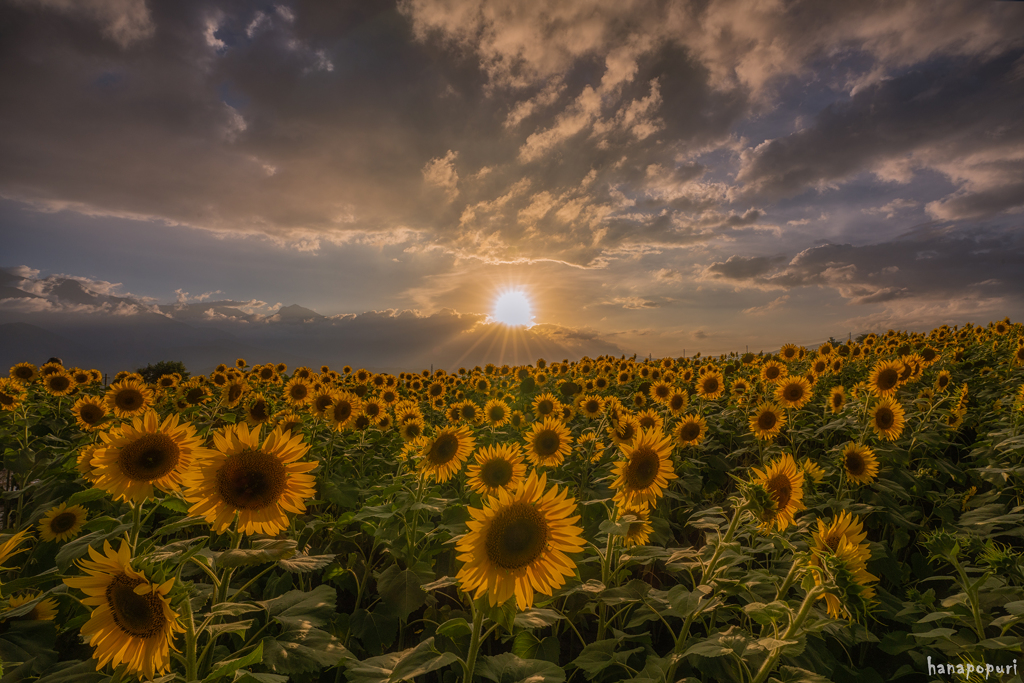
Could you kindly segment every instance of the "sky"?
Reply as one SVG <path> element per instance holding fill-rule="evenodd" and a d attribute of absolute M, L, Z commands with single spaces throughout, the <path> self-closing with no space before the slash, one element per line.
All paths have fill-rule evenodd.
<path fill-rule="evenodd" d="M 0 320 L 54 329 L 91 302 L 63 300 L 53 284 L 70 278 L 98 296 L 95 315 L 144 313 L 182 320 L 214 301 L 236 302 L 249 317 L 223 313 L 220 325 L 274 325 L 276 312 L 295 304 L 334 321 L 373 320 L 377 334 L 422 336 L 421 348 L 444 356 L 446 321 L 461 320 L 459 331 L 490 335 L 498 293 L 516 289 L 529 297 L 537 333 L 594 343 L 564 347 L 567 355 L 607 350 L 656 356 L 774 349 L 891 328 L 917 330 L 1024 315 L 1024 3 L 995 1 L 814 3 L 761 0 L 567 0 L 557 3 L 521 0 L 366 0 L 358 3 L 155 0 L 0 0 L 0 266 L 20 293 L 0 298 Z M 365 362 L 399 366 L 398 349 L 374 356 L 371 335 Z"/>

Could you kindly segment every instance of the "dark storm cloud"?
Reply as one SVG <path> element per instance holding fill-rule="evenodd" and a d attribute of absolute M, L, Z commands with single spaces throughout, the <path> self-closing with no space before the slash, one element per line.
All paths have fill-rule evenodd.
<path fill-rule="evenodd" d="M 1024 125 L 1018 113 L 1024 108 L 1024 50 L 1014 50 L 987 60 L 979 58 L 941 59 L 860 90 L 848 101 L 830 104 L 815 116 L 809 128 L 762 144 L 751 153 L 737 179 L 765 197 L 783 197 L 850 178 L 861 171 L 873 171 L 885 179 L 904 180 L 914 169 L 933 168 L 947 175 L 962 188 L 954 195 L 928 208 L 943 218 L 963 218 L 996 214 L 1024 203 L 1024 162 L 1019 157 L 1024 144 Z"/>
<path fill-rule="evenodd" d="M 741 283 L 765 289 L 791 289 L 809 286 L 818 286 L 832 289 L 854 304 L 882 303 L 899 299 L 955 299 L 1004 297 L 1019 299 L 1024 262 L 1024 233 L 1019 228 L 1008 231 L 975 230 L 971 231 L 941 229 L 928 224 L 890 241 L 873 245 L 825 244 L 803 250 L 784 265 L 775 260 L 734 256 L 723 262 L 712 263 L 705 270 L 704 276 L 709 279 Z"/>

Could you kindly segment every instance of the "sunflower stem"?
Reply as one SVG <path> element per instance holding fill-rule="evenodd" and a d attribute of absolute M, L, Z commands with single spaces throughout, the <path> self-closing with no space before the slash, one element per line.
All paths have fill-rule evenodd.
<path fill-rule="evenodd" d="M 464 676 L 463 683 L 471 683 L 473 678 L 478 653 L 481 642 L 481 634 L 484 615 L 482 610 L 477 607 L 476 600 L 472 600 L 471 605 L 473 620 L 471 640 L 467 657 L 464 667 Z"/>
<path fill-rule="evenodd" d="M 134 502 L 132 514 L 132 526 L 131 547 L 133 557 L 136 553 L 136 549 L 141 528 L 142 516 L 142 508 L 144 500 L 141 500 Z"/>
<path fill-rule="evenodd" d="M 197 639 L 191 603 L 191 596 L 186 592 L 184 603 L 185 623 L 186 631 L 185 635 L 186 643 L 186 651 L 185 656 L 186 670 L 185 675 L 186 681 L 193 681 L 197 679 Z"/>
<path fill-rule="evenodd" d="M 702 583 L 707 584 L 712 579 L 717 568 L 717 564 L 721 556 L 724 546 L 730 543 L 738 527 L 740 519 L 745 511 L 749 508 L 749 501 L 744 501 L 741 505 L 737 506 L 724 538 L 720 538 L 716 546 L 715 551 L 707 567 L 703 572 Z"/>
<path fill-rule="evenodd" d="M 819 585 L 812 588 L 807 594 L 798 613 L 780 640 L 788 640 L 798 635 L 798 631 L 809 614 L 814 603 L 825 591 L 824 586 Z M 762 665 L 752 683 L 763 683 L 774 668 L 781 656 L 783 648 L 776 648 L 771 655 Z"/>

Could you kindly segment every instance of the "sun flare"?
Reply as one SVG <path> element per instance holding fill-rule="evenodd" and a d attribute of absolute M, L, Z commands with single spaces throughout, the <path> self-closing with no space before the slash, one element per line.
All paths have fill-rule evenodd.
<path fill-rule="evenodd" d="M 523 326 L 529 326 L 533 324 L 532 306 L 526 294 L 520 290 L 512 290 L 501 293 L 494 306 L 493 317 L 496 321 L 512 327 Z"/>

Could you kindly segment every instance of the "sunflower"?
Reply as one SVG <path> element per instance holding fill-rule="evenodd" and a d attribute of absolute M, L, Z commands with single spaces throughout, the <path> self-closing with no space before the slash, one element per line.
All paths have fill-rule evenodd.
<path fill-rule="evenodd" d="M 229 408 L 233 408 L 237 406 L 245 395 L 250 389 L 248 383 L 242 380 L 230 380 L 221 388 L 221 398 L 225 406 Z"/>
<path fill-rule="evenodd" d="M 842 534 L 836 534 L 825 540 L 835 540 L 836 545 L 833 549 L 822 541 L 823 548 L 818 546 L 819 540 L 815 533 L 814 557 L 811 562 L 816 566 L 822 566 L 824 557 L 830 555 L 839 560 L 839 564 L 849 575 L 853 584 L 840 585 L 848 599 L 851 592 L 855 592 L 858 601 L 868 602 L 875 596 L 875 590 L 870 584 L 877 582 L 878 578 L 867 571 L 866 563 L 870 556 L 869 544 L 852 542 Z M 835 619 L 849 618 L 851 613 L 838 596 L 830 592 L 824 594 L 829 615 Z M 824 579 L 819 572 L 814 572 L 815 583 L 820 585 Z M 823 524 L 819 519 L 819 534 L 822 530 Z M 841 518 L 833 523 L 833 527 L 840 522 Z M 856 528 L 861 527 L 858 521 Z"/>
<path fill-rule="evenodd" d="M 951 373 L 947 370 L 941 370 L 938 374 L 934 383 L 934 388 L 938 391 L 946 391 L 949 387 L 951 383 Z"/>
<path fill-rule="evenodd" d="M 600 461 L 604 455 L 605 445 L 598 437 L 597 432 L 585 432 L 576 439 L 576 447 L 589 462 L 596 463 Z"/>
<path fill-rule="evenodd" d="M 894 395 L 901 382 L 901 375 L 906 368 L 900 361 L 885 360 L 877 362 L 869 375 L 868 384 L 871 394 L 881 398 Z"/>
<path fill-rule="evenodd" d="M 433 435 L 425 440 L 420 455 L 421 460 L 419 466 L 422 471 L 433 476 L 439 483 L 443 483 L 454 477 L 471 454 L 475 445 L 475 440 L 468 426 L 461 425 L 442 428 Z"/>
<path fill-rule="evenodd" d="M 740 378 L 733 381 L 730 387 L 730 394 L 732 398 L 738 402 L 742 402 L 750 390 L 750 385 L 747 380 Z"/>
<path fill-rule="evenodd" d="M 634 415 L 622 414 L 612 425 L 607 428 L 607 432 L 614 443 L 618 445 L 632 441 L 639 431 L 639 422 Z"/>
<path fill-rule="evenodd" d="M 649 389 L 649 394 L 653 400 L 659 403 L 664 404 L 673 393 L 673 387 L 668 383 L 662 380 L 659 380 L 651 385 Z"/>
<path fill-rule="evenodd" d="M 99 444 L 89 444 L 81 448 L 76 460 L 78 470 L 82 477 L 91 483 L 95 483 L 98 477 L 98 473 L 96 467 L 93 457 L 95 453 L 99 448 Z"/>
<path fill-rule="evenodd" d="M 668 481 L 677 478 L 670 456 L 672 446 L 670 438 L 659 431 L 651 429 L 642 431 L 629 443 L 619 444 L 623 459 L 613 464 L 612 473 L 615 477 L 611 485 L 615 492 L 614 500 L 620 506 L 636 505 L 647 502 L 652 508 L 668 486 Z"/>
<path fill-rule="evenodd" d="M 810 400 L 812 391 L 810 382 L 802 376 L 794 376 L 779 381 L 774 392 L 775 399 L 782 405 L 789 408 L 800 409 Z"/>
<path fill-rule="evenodd" d="M 97 449 L 91 457 L 96 479 L 96 486 L 109 492 L 116 498 L 140 502 L 152 496 L 154 486 L 166 492 L 177 491 L 194 457 L 200 457 L 209 453 L 202 445 L 202 438 L 196 435 L 195 427 L 187 422 L 179 424 L 179 415 L 172 414 L 160 422 L 155 411 L 148 411 L 144 416 L 134 418 L 131 424 L 125 424 L 112 433 L 99 433 L 106 446 Z"/>
<path fill-rule="evenodd" d="M 488 424 L 494 428 L 503 426 L 509 422 L 511 411 L 508 405 L 505 401 L 498 399 L 492 399 L 485 404 L 483 411 L 484 417 Z"/>
<path fill-rule="evenodd" d="M 708 400 L 715 400 L 721 396 L 724 391 L 724 379 L 722 373 L 716 370 L 706 370 L 697 378 L 696 387 L 697 394 L 702 398 Z"/>
<path fill-rule="evenodd" d="M 13 556 L 27 549 L 28 548 L 19 548 L 22 542 L 29 538 L 29 530 L 25 529 L 10 536 L 0 543 L 0 569 L 5 568 L 5 563 Z"/>
<path fill-rule="evenodd" d="M 672 435 L 680 446 L 698 446 L 702 443 L 707 431 L 706 419 L 698 415 L 685 415 L 675 426 L 672 430 Z"/>
<path fill-rule="evenodd" d="M 842 410 L 846 403 L 846 399 L 843 386 L 836 386 L 831 389 L 828 400 L 829 406 L 833 414 L 837 414 Z"/>
<path fill-rule="evenodd" d="M 876 434 L 881 438 L 890 441 L 896 440 L 903 431 L 905 423 L 905 412 L 901 405 L 896 401 L 890 398 L 881 398 L 871 412 L 871 425 Z"/>
<path fill-rule="evenodd" d="M 944 424 L 949 428 L 955 430 L 962 426 L 964 417 L 964 412 L 955 410 L 953 410 L 948 413 L 944 419 Z"/>
<path fill-rule="evenodd" d="M 323 417 L 337 432 L 352 428 L 357 417 L 362 414 L 363 404 L 362 400 L 350 392 L 339 392 L 329 395 L 332 400 L 323 411 Z"/>
<path fill-rule="evenodd" d="M 548 417 L 541 422 L 534 423 L 525 437 L 527 441 L 527 455 L 531 463 L 537 466 L 556 466 L 561 464 L 571 451 L 571 441 L 569 429 L 559 419 Z"/>
<path fill-rule="evenodd" d="M 58 612 L 58 605 L 55 600 L 48 598 L 40 599 L 26 614 L 13 618 L 16 619 L 30 621 L 41 621 L 54 620 Z M 35 600 L 37 596 L 25 594 L 11 596 L 9 600 L 8 609 L 13 610 Z"/>
<path fill-rule="evenodd" d="M 772 507 L 759 514 L 760 527 L 766 531 L 774 527 L 780 532 L 785 530 L 794 520 L 794 514 L 803 508 L 803 479 L 792 456 L 785 452 L 779 459 L 772 461 L 764 471 L 753 467 L 754 482 L 761 485 L 768 493 L 773 503 Z"/>
<path fill-rule="evenodd" d="M 189 515 L 204 517 L 216 533 L 224 533 L 238 514 L 237 529 L 240 533 L 276 535 L 289 526 L 288 512 L 301 513 L 306 510 L 304 500 L 315 495 L 314 476 L 308 473 L 317 466 L 317 462 L 299 462 L 309 449 L 301 434 L 295 434 L 276 428 L 260 444 L 258 428 L 251 430 L 244 424 L 238 424 L 214 433 L 214 449 L 187 474 L 185 498 L 190 504 Z"/>
<path fill-rule="evenodd" d="M 660 431 L 664 424 L 664 419 L 655 409 L 651 408 L 637 413 L 636 417 L 641 429 L 656 429 Z"/>
<path fill-rule="evenodd" d="M 566 554 L 580 552 L 585 545 L 574 499 L 569 497 L 566 490 L 553 486 L 545 492 L 547 477 L 534 472 L 513 491 L 502 489 L 484 501 L 483 508 L 468 508 L 472 519 L 467 523 L 468 531 L 457 543 L 458 559 L 464 563 L 456 578 L 466 592 L 475 591 L 475 598 L 480 599 L 486 594 L 491 606 L 503 604 L 514 595 L 519 610 L 532 608 L 535 591 L 548 596 L 564 585 L 566 578 L 575 574 L 575 564 Z"/>
<path fill-rule="evenodd" d="M 273 412 L 270 407 L 269 403 L 261 392 L 256 392 L 251 396 L 247 402 L 244 410 L 246 423 L 251 426 L 256 427 L 269 422 L 273 416 Z"/>
<path fill-rule="evenodd" d="M 468 399 L 457 402 L 450 407 L 449 417 L 449 421 L 453 423 L 462 422 L 472 425 L 475 424 L 480 420 L 482 415 L 480 407 L 473 401 Z"/>
<path fill-rule="evenodd" d="M 157 381 L 157 386 L 162 389 L 172 389 L 177 387 L 181 380 L 179 373 L 168 373 L 160 376 Z M 228 376 L 224 375 L 223 376 L 226 380 Z"/>
<path fill-rule="evenodd" d="M 87 606 L 95 606 L 88 621 L 81 628 L 81 632 L 95 648 L 93 657 L 98 660 L 97 671 L 110 663 L 115 667 L 125 663 L 128 672 L 139 674 L 148 679 L 168 671 L 171 663 L 169 653 L 174 635 L 184 631 L 167 597 L 174 583 L 173 578 L 160 585 L 150 582 L 144 573 L 132 569 L 130 553 L 125 541 L 116 553 L 108 541 L 104 541 L 104 554 L 89 547 L 90 560 L 82 560 L 76 563 L 88 576 L 63 579 L 66 585 L 83 591 L 88 596 L 81 602 Z"/>
<path fill-rule="evenodd" d="M 786 361 L 792 361 L 797 359 L 799 354 L 799 348 L 796 344 L 788 343 L 780 348 L 779 356 Z"/>
<path fill-rule="evenodd" d="M 788 371 L 786 367 L 777 361 L 773 360 L 769 360 L 761 367 L 761 377 L 764 382 L 774 382 L 788 376 Z"/>
<path fill-rule="evenodd" d="M 398 431 L 403 441 L 410 442 L 422 436 L 425 430 L 425 421 L 421 418 L 417 418 L 400 423 Z"/>
<path fill-rule="evenodd" d="M 537 397 L 533 402 L 533 412 L 537 419 L 539 419 L 556 414 L 561 407 L 561 402 L 554 395 L 549 392 L 544 392 Z"/>
<path fill-rule="evenodd" d="M 99 429 L 102 425 L 108 413 L 106 405 L 102 398 L 94 396 L 84 396 L 78 399 L 72 408 L 72 412 L 79 428 L 84 431 L 93 431 Z"/>
<path fill-rule="evenodd" d="M 64 396 L 73 392 L 76 386 L 73 377 L 68 373 L 62 369 L 44 376 L 43 381 L 44 386 L 48 393 L 53 396 Z"/>
<path fill-rule="evenodd" d="M 39 376 L 39 372 L 37 368 L 34 364 L 26 362 L 22 362 L 11 367 L 9 373 L 10 378 L 24 384 L 30 384 Z"/>
<path fill-rule="evenodd" d="M 499 489 L 514 491 L 525 476 L 526 468 L 519 444 L 505 443 L 481 448 L 475 455 L 475 462 L 471 462 L 467 468 L 467 482 L 472 489 L 484 495 L 496 495 Z"/>
<path fill-rule="evenodd" d="M 672 415 L 676 416 L 681 415 L 688 405 L 689 399 L 689 394 L 684 390 L 676 390 L 667 398 L 666 403 Z"/>
<path fill-rule="evenodd" d="M 131 378 L 122 382 L 116 382 L 110 386 L 104 398 L 108 410 L 120 419 L 133 418 L 143 414 L 149 409 L 153 401 L 153 394 L 151 389 L 143 382 Z"/>
<path fill-rule="evenodd" d="M 643 503 L 637 505 L 627 505 L 618 509 L 616 520 L 621 522 L 626 515 L 636 518 L 629 523 L 623 538 L 623 545 L 628 548 L 647 544 L 653 531 L 653 527 L 650 520 L 650 512 L 647 504 Z"/>
<path fill-rule="evenodd" d="M 303 421 L 301 416 L 294 412 L 286 410 L 276 414 L 274 418 L 274 428 L 280 428 L 282 431 L 298 433 L 301 429 L 303 425 Z"/>
<path fill-rule="evenodd" d="M 823 469 L 814 462 L 807 459 L 801 461 L 799 466 L 802 472 L 810 478 L 814 484 L 819 484 L 825 479 L 825 473 Z"/>
<path fill-rule="evenodd" d="M 362 415 L 366 416 L 374 426 L 378 426 L 386 416 L 390 423 L 390 417 L 383 402 L 378 398 L 374 397 L 368 399 L 363 402 Z"/>
<path fill-rule="evenodd" d="M 830 371 L 830 363 L 828 358 L 824 357 L 818 357 L 811 364 L 810 372 L 816 377 L 820 377 L 826 374 Z"/>
<path fill-rule="evenodd" d="M 287 402 L 296 408 L 304 405 L 311 400 L 312 394 L 307 380 L 301 377 L 293 377 L 284 385 L 283 394 Z"/>
<path fill-rule="evenodd" d="M 878 460 L 871 448 L 853 442 L 846 445 L 841 453 L 842 463 L 847 476 L 852 481 L 859 484 L 868 484 L 876 479 L 878 471 Z"/>
<path fill-rule="evenodd" d="M 0 378 L 0 410 L 9 411 L 13 411 L 19 407 L 25 398 L 26 392 L 23 385 L 17 381 L 9 378 Z"/>
<path fill-rule="evenodd" d="M 81 531 L 83 525 L 87 519 L 87 510 L 78 504 L 67 508 L 67 503 L 61 503 L 60 505 L 49 510 L 40 521 L 39 526 L 40 538 L 45 541 L 54 541 L 65 542 L 77 536 Z"/>
<path fill-rule="evenodd" d="M 774 403 L 766 402 L 757 407 L 754 414 L 749 420 L 749 428 L 756 438 L 762 440 L 769 440 L 777 436 L 786 422 L 786 416 L 781 407 Z"/>
<path fill-rule="evenodd" d="M 578 401 L 578 407 L 582 414 L 589 419 L 595 419 L 600 417 L 603 413 L 605 405 L 605 401 L 601 397 L 594 395 L 581 395 Z"/>

